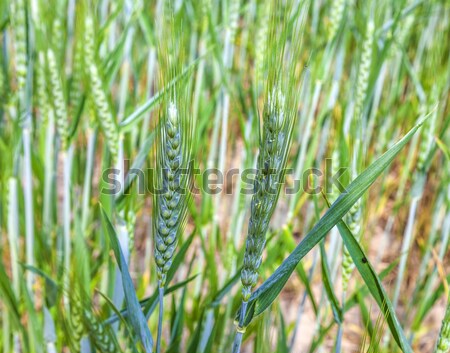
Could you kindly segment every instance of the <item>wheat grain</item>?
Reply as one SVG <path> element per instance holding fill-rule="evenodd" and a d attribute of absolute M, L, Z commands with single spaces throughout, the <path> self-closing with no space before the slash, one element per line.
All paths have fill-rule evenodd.
<path fill-rule="evenodd" d="M 82 338 L 85 331 L 83 320 L 83 308 L 81 304 L 80 300 L 74 300 L 74 296 L 71 297 L 70 316 L 70 324 L 72 331 L 72 339 L 75 350 L 78 352 L 80 351 L 80 342 Z"/>
<path fill-rule="evenodd" d="M 14 40 L 16 59 L 16 69 L 18 89 L 21 90 L 25 87 L 27 71 L 27 29 L 26 2 L 23 0 L 12 0 L 11 3 L 11 19 L 13 24 L 14 34 Z"/>
<path fill-rule="evenodd" d="M 94 26 L 94 22 L 92 18 L 88 15 L 86 15 L 84 23 L 83 50 L 84 57 L 83 62 L 86 72 L 87 77 L 89 74 L 89 65 L 94 64 L 95 62 L 95 41 Z"/>
<path fill-rule="evenodd" d="M 56 120 L 56 125 L 57 129 L 61 142 L 61 149 L 66 150 L 68 146 L 69 131 L 68 122 L 68 117 L 66 108 L 66 104 L 60 75 L 58 69 L 56 60 L 55 55 L 52 49 L 47 50 L 47 64 L 50 80 L 50 90 L 53 103 Z"/>
<path fill-rule="evenodd" d="M 240 6 L 240 0 L 230 0 L 228 12 L 228 26 L 230 33 L 230 42 L 233 43 L 235 39 L 236 34 L 238 27 L 239 14 Z"/>
<path fill-rule="evenodd" d="M 48 99 L 47 88 L 46 72 L 45 67 L 45 55 L 43 52 L 39 52 L 38 57 L 38 61 L 36 73 L 37 96 L 38 98 L 38 106 L 42 120 L 43 126 L 47 126 L 49 116 L 51 109 L 50 103 Z"/>
<path fill-rule="evenodd" d="M 129 238 L 128 242 L 129 246 L 129 253 L 131 254 L 134 248 L 135 238 L 134 232 L 135 233 L 136 213 L 131 209 L 127 212 L 126 221 L 126 225 L 127 231 Z"/>
<path fill-rule="evenodd" d="M 90 310 L 84 308 L 84 316 L 83 316 L 85 324 L 91 338 L 92 342 L 97 349 L 104 353 L 118 353 L 118 348 L 116 342 L 112 336 L 109 329 L 106 329 L 102 323 L 97 320 Z"/>
<path fill-rule="evenodd" d="M 332 0 L 332 5 L 330 11 L 330 15 L 329 34 L 328 36 L 329 40 L 333 40 L 341 24 L 346 4 L 346 0 L 334 0 L 333 2 Z"/>
<path fill-rule="evenodd" d="M 63 24 L 60 18 L 58 12 L 52 24 L 52 36 L 51 40 L 52 46 L 54 49 L 57 56 L 59 60 L 63 54 L 65 41 L 64 40 L 64 29 Z"/>
<path fill-rule="evenodd" d="M 91 98 L 95 108 L 96 114 L 106 138 L 105 140 L 112 157 L 113 165 L 117 165 L 118 157 L 119 139 L 120 139 L 117 125 L 111 111 L 107 97 L 103 88 L 103 83 L 97 68 L 96 64 L 90 64 L 89 67 L 90 87 L 92 96 Z"/>
<path fill-rule="evenodd" d="M 69 95 L 69 101 L 71 108 L 73 117 L 77 113 L 81 103 L 83 94 L 82 90 L 83 74 L 83 50 L 82 41 L 77 38 L 74 45 L 73 64 L 71 81 Z"/>
<path fill-rule="evenodd" d="M 372 58 L 373 36 L 375 27 L 373 21 L 369 20 L 367 27 L 362 49 L 361 60 L 358 72 L 357 84 L 356 89 L 356 93 L 355 112 L 354 114 L 356 119 L 361 119 L 361 115 L 363 111 L 364 102 L 366 98 L 369 79 Z"/>

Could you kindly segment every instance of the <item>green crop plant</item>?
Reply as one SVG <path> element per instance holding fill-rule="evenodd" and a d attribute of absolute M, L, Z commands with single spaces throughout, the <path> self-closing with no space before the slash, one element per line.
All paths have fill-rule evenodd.
<path fill-rule="evenodd" d="M 254 352 L 448 352 L 449 315 L 448 302 L 450 227 L 450 78 L 450 8 L 445 0 L 354 1 L 350 0 L 153 0 L 53 0 L 0 0 L 0 353 L 123 352 L 249 353 Z"/>

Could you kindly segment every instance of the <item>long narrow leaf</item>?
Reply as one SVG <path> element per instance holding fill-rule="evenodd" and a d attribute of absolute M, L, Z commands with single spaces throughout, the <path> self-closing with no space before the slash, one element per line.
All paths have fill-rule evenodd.
<path fill-rule="evenodd" d="M 128 309 L 130 322 L 136 334 L 139 338 L 144 348 L 146 353 L 153 351 L 153 340 L 151 335 L 144 315 L 141 309 L 126 262 L 120 247 L 118 239 L 115 230 L 103 208 L 101 206 L 102 222 L 105 231 L 108 235 L 121 273 L 126 304 Z"/>
<path fill-rule="evenodd" d="M 320 245 L 321 258 L 322 274 L 323 282 L 326 293 L 331 306 L 334 318 L 337 324 L 342 324 L 342 310 L 339 304 L 339 302 L 333 290 L 329 267 L 328 264 L 325 249 L 323 242 L 321 242 Z"/>
<path fill-rule="evenodd" d="M 245 325 L 249 324 L 254 316 L 258 315 L 265 311 L 277 297 L 280 293 L 299 262 L 316 244 L 322 240 L 325 236 L 341 219 L 350 209 L 353 205 L 375 181 L 378 176 L 386 169 L 395 157 L 407 143 L 422 124 L 422 122 L 413 127 L 409 132 L 363 172 L 349 185 L 345 193 L 341 194 L 331 207 L 288 257 L 283 262 L 271 276 L 254 292 L 249 301 L 246 317 L 244 321 Z"/>
<path fill-rule="evenodd" d="M 348 227 L 342 220 L 337 225 L 338 229 L 358 271 L 366 284 L 372 296 L 376 301 L 383 313 L 393 335 L 400 348 L 405 352 L 413 352 L 405 336 L 398 320 L 391 302 L 378 276 L 371 265 L 358 242 L 348 228 Z"/>

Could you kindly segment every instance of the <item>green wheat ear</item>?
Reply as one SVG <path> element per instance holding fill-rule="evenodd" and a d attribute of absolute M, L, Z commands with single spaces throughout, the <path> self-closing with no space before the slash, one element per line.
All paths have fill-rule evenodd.
<path fill-rule="evenodd" d="M 331 5 L 330 14 L 330 20 L 328 36 L 329 40 L 333 40 L 337 33 L 340 26 L 341 25 L 344 13 L 346 4 L 346 0 L 333 0 Z"/>
<path fill-rule="evenodd" d="M 46 74 L 46 63 L 45 56 L 44 52 L 39 52 L 38 57 L 38 61 L 36 71 L 36 77 L 37 99 L 39 111 L 42 118 L 42 122 L 43 126 L 47 126 L 49 115 L 51 112 L 51 104 L 49 100 L 47 86 L 48 86 Z"/>
<path fill-rule="evenodd" d="M 95 64 L 90 64 L 88 69 L 90 80 L 90 87 L 92 98 L 96 113 L 98 119 L 106 138 L 106 143 L 111 154 L 113 162 L 113 165 L 116 165 L 118 160 L 118 153 L 120 136 L 117 125 L 109 104 L 107 96 L 103 87 L 103 82 L 97 67 Z"/>
<path fill-rule="evenodd" d="M 263 114 L 263 135 L 260 144 L 260 152 L 257 164 L 257 172 L 254 184 L 254 193 L 251 204 L 251 212 L 244 256 L 243 268 L 241 273 L 242 291 L 242 297 L 244 301 L 248 301 L 252 291 L 257 282 L 259 269 L 269 223 L 275 208 L 283 180 L 286 158 L 290 145 L 290 132 L 291 124 L 288 122 L 294 118 L 286 108 L 286 98 L 279 87 L 275 86 L 267 96 Z"/>
<path fill-rule="evenodd" d="M 59 136 L 61 140 L 61 148 L 64 152 L 68 147 L 69 131 L 69 127 L 68 116 L 62 83 L 58 68 L 55 54 L 53 50 L 49 49 L 47 52 L 47 64 L 50 81 L 50 90 L 51 96 L 53 103 L 56 120 L 56 125 Z"/>
<path fill-rule="evenodd" d="M 298 61 L 300 44 L 291 50 L 288 57 L 286 49 L 289 40 L 294 41 L 295 35 L 285 20 L 280 27 L 275 13 L 278 8 L 272 4 L 268 13 L 272 13 L 267 38 L 266 50 L 262 52 L 265 57 L 264 64 L 267 71 L 267 77 L 264 83 L 265 90 L 260 141 L 256 175 L 254 183 L 254 192 L 251 203 L 251 211 L 247 234 L 243 266 L 241 274 L 242 290 L 242 302 L 247 302 L 257 282 L 259 269 L 269 223 L 275 209 L 283 182 L 287 160 L 291 144 L 293 127 L 297 117 L 297 100 L 293 93 L 296 84 L 295 65 Z M 287 19 L 289 8 L 280 9 L 283 18 Z M 287 61 L 290 63 L 285 66 L 281 65 Z M 256 76 L 256 80 L 263 78 Z"/>
<path fill-rule="evenodd" d="M 166 275 L 171 265 L 174 253 L 180 234 L 184 228 L 188 204 L 190 199 L 190 168 L 189 164 L 191 156 L 191 117 L 183 100 L 184 95 L 179 85 L 169 95 L 163 106 L 160 123 L 157 156 L 157 171 L 156 190 L 154 198 L 154 211 L 155 259 L 157 267 L 159 286 L 164 287 L 166 280 Z"/>
<path fill-rule="evenodd" d="M 267 44 L 262 52 L 264 56 L 264 68 L 259 72 L 258 67 L 255 82 L 258 88 L 259 80 L 263 80 L 264 94 L 264 106 L 262 116 L 262 122 L 256 176 L 254 182 L 254 192 L 251 203 L 251 210 L 246 239 L 243 266 L 241 272 L 242 294 L 242 302 L 239 320 L 232 350 L 233 353 L 240 352 L 243 335 L 245 331 L 244 320 L 246 315 L 248 302 L 258 279 L 258 272 L 262 262 L 262 256 L 266 241 L 266 234 L 268 230 L 270 221 L 276 206 L 284 179 L 287 160 L 291 144 L 293 128 L 297 119 L 298 100 L 296 66 L 299 61 L 301 47 L 299 30 L 303 28 L 305 4 L 303 11 L 297 12 L 291 23 L 291 6 L 280 7 L 275 1 L 270 3 L 270 10 L 271 18 L 267 38 Z M 262 77 L 261 72 L 267 71 L 267 77 Z"/>
<path fill-rule="evenodd" d="M 159 293 L 159 318 L 156 351 L 161 352 L 161 340 L 163 320 L 163 298 L 167 277 L 177 245 L 185 226 L 188 206 L 191 199 L 190 191 L 192 182 L 191 171 L 192 146 L 194 126 L 194 120 L 189 109 L 189 102 L 190 98 L 187 78 L 180 77 L 183 70 L 183 50 L 175 42 L 175 34 L 181 31 L 181 26 L 178 28 L 172 16 L 165 27 L 167 38 L 173 38 L 160 46 L 160 60 L 161 74 L 160 81 L 161 87 L 169 87 L 165 93 L 161 106 L 157 138 L 155 190 L 153 196 L 153 232 L 155 241 L 154 254 L 157 270 Z"/>
<path fill-rule="evenodd" d="M 11 21 L 13 25 L 14 38 L 15 54 L 16 70 L 18 89 L 21 90 L 25 87 L 27 72 L 27 27 L 26 2 L 23 0 L 12 0 L 11 3 Z"/>
<path fill-rule="evenodd" d="M 187 77 L 180 77 L 183 70 L 184 51 L 180 43 L 174 41 L 182 31 L 181 24 L 177 23 L 173 15 L 172 2 L 167 2 L 164 17 L 166 21 L 164 28 L 166 38 L 171 38 L 166 42 L 160 44 L 159 52 L 160 60 L 160 87 L 168 87 L 162 100 L 157 128 L 155 190 L 153 200 L 153 228 L 155 240 L 154 256 L 157 268 L 159 287 L 164 288 L 166 281 L 166 275 L 172 263 L 172 259 L 179 238 L 184 229 L 188 204 L 190 200 L 190 185 L 191 181 L 190 164 L 192 153 L 193 127 L 194 118 L 191 114 L 189 107 L 190 96 Z"/>

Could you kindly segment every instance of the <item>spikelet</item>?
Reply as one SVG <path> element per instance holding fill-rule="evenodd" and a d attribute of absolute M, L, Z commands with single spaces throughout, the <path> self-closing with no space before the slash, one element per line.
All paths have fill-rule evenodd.
<path fill-rule="evenodd" d="M 254 184 L 254 193 L 251 204 L 251 211 L 246 242 L 243 267 L 241 272 L 242 296 L 244 302 L 248 301 L 252 291 L 257 282 L 259 269 L 262 259 L 262 254 L 265 244 L 267 231 L 278 197 L 283 177 L 286 160 L 286 152 L 289 148 L 290 140 L 287 129 L 289 125 L 288 120 L 292 117 L 288 117 L 285 104 L 285 97 L 279 88 L 275 86 L 268 95 L 263 114 L 263 134 L 260 146 L 260 153 L 258 157 L 258 166 Z"/>
<path fill-rule="evenodd" d="M 330 11 L 330 23 L 329 27 L 328 38 L 329 40 L 333 40 L 341 24 L 346 4 L 346 0 L 333 0 L 332 3 Z"/>
<path fill-rule="evenodd" d="M 160 288 L 166 284 L 166 274 L 172 263 L 172 258 L 176 247 L 179 234 L 183 228 L 189 199 L 189 194 L 187 190 L 188 181 L 185 174 L 188 169 L 190 150 L 190 143 L 185 132 L 188 117 L 181 115 L 187 113 L 180 109 L 174 94 L 163 112 L 160 134 L 160 148 L 158 152 L 158 189 L 162 191 L 155 194 L 154 205 L 155 212 L 154 221 L 155 246 L 154 253 L 157 266 L 157 272 Z"/>
<path fill-rule="evenodd" d="M 240 4 L 240 0 L 230 0 L 229 6 L 228 17 L 228 27 L 230 31 L 230 42 L 234 42 L 236 34 L 238 27 Z"/>
<path fill-rule="evenodd" d="M 102 80 L 95 64 L 89 64 L 89 74 L 91 98 L 94 105 L 97 117 L 105 135 L 108 148 L 112 156 L 113 164 L 115 166 L 118 160 L 119 136 L 119 132 L 108 102 L 103 86 Z"/>
<path fill-rule="evenodd" d="M 83 26 L 82 57 L 83 61 L 82 62 L 83 70 L 85 77 L 85 81 L 88 85 L 90 81 L 89 65 L 96 64 L 95 45 L 95 30 L 93 18 L 86 13 L 84 20 Z M 96 109 L 91 95 L 87 94 L 86 99 L 86 104 L 89 111 L 90 120 L 90 124 L 94 125 L 97 123 L 95 119 L 95 113 Z"/>
<path fill-rule="evenodd" d="M 361 223 L 362 219 L 361 214 L 361 200 L 358 200 L 351 208 L 349 212 L 346 217 L 348 227 L 352 233 L 358 241 L 361 239 Z M 355 267 L 351 256 L 346 247 L 344 246 L 343 250 L 343 254 L 342 267 L 343 265 L 342 274 L 342 288 L 344 293 L 346 293 L 348 288 L 348 284 L 352 273 Z"/>
<path fill-rule="evenodd" d="M 77 38 L 74 45 L 73 64 L 72 74 L 69 95 L 69 101 L 73 117 L 77 113 L 81 103 L 83 94 L 82 90 L 83 74 L 84 67 L 83 62 L 83 50 L 82 41 L 78 38 Z"/>
<path fill-rule="evenodd" d="M 58 58 L 60 58 L 63 54 L 65 40 L 64 35 L 64 31 L 63 24 L 60 18 L 59 17 L 55 17 L 55 18 L 52 25 L 52 40 L 51 42 L 54 49 Z"/>
<path fill-rule="evenodd" d="M 84 20 L 83 33 L 83 37 L 82 46 L 82 62 L 83 70 L 85 77 L 85 81 L 87 84 L 90 80 L 89 73 L 89 66 L 96 63 L 95 58 L 96 58 L 95 51 L 94 22 L 91 16 L 87 14 Z M 95 113 L 96 109 L 92 97 L 88 94 L 86 97 L 86 105 L 89 112 L 90 122 L 91 127 L 96 125 Z"/>
<path fill-rule="evenodd" d="M 61 140 L 61 149 L 66 150 L 68 146 L 69 131 L 68 122 L 68 118 L 62 84 L 56 61 L 55 54 L 50 48 L 47 52 L 47 64 L 50 80 L 50 91 L 56 118 L 56 125 L 59 136 Z"/>
<path fill-rule="evenodd" d="M 135 233 L 136 214 L 134 210 L 130 210 L 127 212 L 126 223 L 127 232 L 129 236 L 129 243 L 128 241 L 129 247 L 129 253 L 131 254 L 134 248 L 135 238 L 134 231 Z"/>
<path fill-rule="evenodd" d="M 84 49 L 83 53 L 84 57 L 84 67 L 86 71 L 85 74 L 89 77 L 89 67 L 91 64 L 95 64 L 95 40 L 94 23 L 92 17 L 86 15 L 84 23 L 83 49 Z"/>
<path fill-rule="evenodd" d="M 73 300 L 74 298 L 72 297 L 70 309 L 70 324 L 72 332 L 72 342 L 74 346 L 73 348 L 78 352 L 80 351 L 80 342 L 85 332 L 85 329 L 83 321 L 83 308 L 79 300 Z"/>
<path fill-rule="evenodd" d="M 439 335 L 435 351 L 435 353 L 448 353 L 450 350 L 450 302 L 449 300 L 444 318 L 442 322 L 442 324 Z"/>
<path fill-rule="evenodd" d="M 208 21 L 208 17 L 211 12 L 212 2 L 211 0 L 202 0 L 202 30 L 204 33 L 207 29 Z"/>
<path fill-rule="evenodd" d="M 363 111 L 363 105 L 366 97 L 368 85 L 368 81 L 370 73 L 371 61 L 372 57 L 373 37 L 375 27 L 373 21 L 369 20 L 366 31 L 361 57 L 361 61 L 359 66 L 357 83 L 356 90 L 355 115 L 356 119 L 361 119 L 361 115 Z"/>
<path fill-rule="evenodd" d="M 109 330 L 105 328 L 101 322 L 94 316 L 90 310 L 84 309 L 84 319 L 87 331 L 91 337 L 91 341 L 94 345 L 100 352 L 107 353 L 116 353 L 120 351 L 116 342 L 112 336 Z"/>
<path fill-rule="evenodd" d="M 25 87 L 27 71 L 27 25 L 26 8 L 26 4 L 25 0 L 12 0 L 11 3 L 11 20 L 13 25 L 14 35 L 15 55 L 16 69 L 18 89 L 21 90 Z"/>
<path fill-rule="evenodd" d="M 47 87 L 45 65 L 45 55 L 43 52 L 39 52 L 38 57 L 38 61 L 36 71 L 37 99 L 39 111 L 42 118 L 42 122 L 44 126 L 47 125 L 48 119 L 49 114 L 51 110 L 50 103 L 48 99 L 47 91 Z"/>

